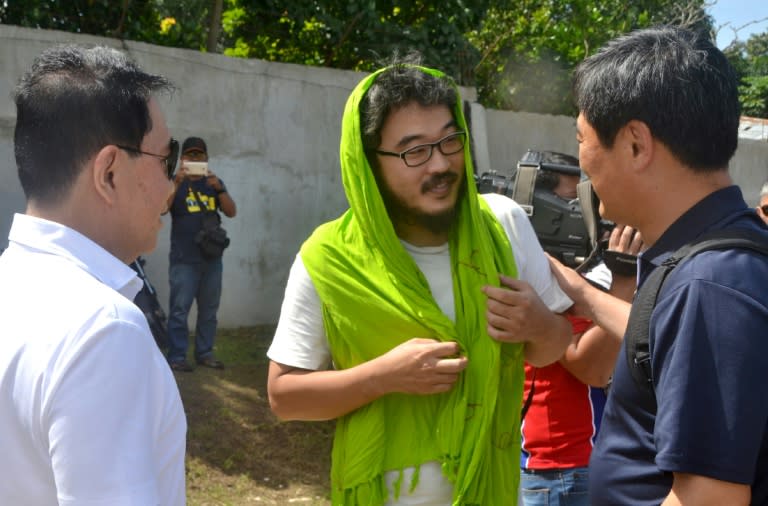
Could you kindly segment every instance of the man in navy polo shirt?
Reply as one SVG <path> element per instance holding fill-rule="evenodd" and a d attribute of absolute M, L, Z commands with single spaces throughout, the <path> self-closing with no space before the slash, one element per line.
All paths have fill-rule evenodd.
<path fill-rule="evenodd" d="M 621 350 L 598 439 L 590 460 L 590 500 L 593 505 L 639 505 L 678 504 L 713 505 L 762 504 L 768 503 L 768 391 L 764 387 L 768 374 L 768 259 L 758 253 L 740 249 L 703 252 L 675 269 L 664 284 L 650 322 L 650 342 L 653 389 L 645 390 L 635 383 Z M 640 30 L 614 40 L 580 64 L 575 73 L 574 90 L 578 110 L 577 135 L 581 165 L 601 200 L 601 216 L 638 228 L 649 248 L 640 256 L 639 283 L 678 248 L 709 231 L 740 228 L 766 238 L 768 231 L 729 177 L 728 164 L 736 148 L 740 110 L 735 73 L 724 56 L 706 36 L 668 27 Z M 552 261 L 560 282 L 575 302 L 574 311 L 597 322 L 603 328 L 621 336 L 625 329 L 630 306 L 589 286 L 572 271 Z"/>

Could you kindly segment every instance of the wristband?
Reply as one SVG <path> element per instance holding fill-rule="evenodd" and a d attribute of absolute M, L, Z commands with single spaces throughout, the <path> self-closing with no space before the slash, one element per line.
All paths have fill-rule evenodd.
<path fill-rule="evenodd" d="M 634 277 L 637 273 L 637 257 L 633 255 L 618 252 L 610 250 L 603 251 L 603 260 L 605 264 L 612 273 L 612 274 L 617 276 Z"/>

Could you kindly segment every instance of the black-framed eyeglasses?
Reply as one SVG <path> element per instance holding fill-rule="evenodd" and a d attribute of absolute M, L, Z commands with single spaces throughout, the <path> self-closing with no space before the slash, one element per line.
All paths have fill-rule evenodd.
<path fill-rule="evenodd" d="M 759 207 L 763 214 L 763 215 L 768 216 L 768 204 L 760 206 Z"/>
<path fill-rule="evenodd" d="M 421 165 L 429 161 L 432 156 L 434 147 L 437 147 L 442 154 L 446 156 L 454 154 L 460 151 L 464 148 L 466 137 L 466 132 L 462 131 L 457 131 L 446 136 L 433 143 L 428 143 L 415 146 L 398 153 L 394 152 L 378 150 L 374 150 L 375 153 L 382 155 L 400 157 L 408 167 L 415 167 Z"/>
<path fill-rule="evenodd" d="M 166 156 L 147 152 L 132 147 L 116 144 L 117 147 L 126 151 L 154 157 L 159 159 L 163 162 L 168 179 L 172 179 L 174 176 L 177 164 L 179 152 L 179 142 L 171 137 L 169 144 L 170 153 Z"/>

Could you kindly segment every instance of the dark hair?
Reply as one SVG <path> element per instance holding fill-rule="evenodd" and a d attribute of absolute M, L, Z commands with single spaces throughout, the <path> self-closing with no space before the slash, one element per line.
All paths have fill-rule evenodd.
<path fill-rule="evenodd" d="M 368 150 L 379 148 L 381 140 L 380 132 L 384 122 L 392 110 L 416 102 L 423 106 L 444 105 L 453 113 L 457 100 L 457 93 L 452 79 L 448 76 L 436 77 L 417 68 L 421 63 L 420 53 L 412 52 L 401 58 L 396 54 L 388 63 L 386 69 L 380 73 L 367 91 L 360 104 L 360 111 L 363 146 Z"/>
<path fill-rule="evenodd" d="M 139 148 L 144 137 L 152 127 L 147 103 L 155 91 L 172 89 L 169 81 L 162 77 L 145 73 L 123 53 L 108 47 L 87 47 L 72 45 L 59 45 L 46 50 L 35 59 L 30 70 L 22 77 L 14 93 L 17 115 L 14 140 L 16 160 L 20 182 L 27 198 L 51 204 L 60 201 L 68 192 L 87 160 L 107 144 L 120 144 Z M 139 156 L 129 152 L 129 156 Z"/>
<path fill-rule="evenodd" d="M 574 94 L 577 106 L 604 146 L 611 147 L 619 129 L 632 120 L 639 120 L 648 125 L 653 136 L 660 141 L 682 162 L 694 170 L 707 171 L 725 168 L 737 147 L 740 106 L 738 101 L 737 80 L 733 69 L 724 55 L 706 35 L 674 27 L 656 27 L 636 31 L 615 39 L 578 65 L 574 75 Z"/>

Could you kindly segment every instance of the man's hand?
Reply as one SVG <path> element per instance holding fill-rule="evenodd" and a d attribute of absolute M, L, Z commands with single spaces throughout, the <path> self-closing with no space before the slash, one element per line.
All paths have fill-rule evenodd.
<path fill-rule="evenodd" d="M 607 293 L 591 285 L 585 278 L 575 271 L 565 266 L 548 254 L 551 269 L 556 278 L 559 285 L 574 302 L 573 306 L 567 311 L 571 314 L 587 318 L 593 321 L 611 335 L 620 338 L 624 335 L 630 311 L 631 305 L 622 299 Z"/>
<path fill-rule="evenodd" d="M 612 231 L 609 238 L 607 250 L 635 257 L 643 250 L 644 244 L 640 232 L 631 227 L 623 225 L 617 224 Z M 637 273 L 635 268 L 631 275 L 627 272 L 625 276 L 619 271 L 612 272 L 612 281 L 609 293 L 618 297 L 626 301 L 631 301 L 636 288 L 636 277 Z"/>
<path fill-rule="evenodd" d="M 221 181 L 209 168 L 208 176 L 207 174 L 206 179 L 206 184 L 218 192 L 222 190 L 223 188 Z"/>
<path fill-rule="evenodd" d="M 594 320 L 590 306 L 586 301 L 585 293 L 599 290 L 593 286 L 580 274 L 574 270 L 564 265 L 552 256 L 547 254 L 550 264 L 550 268 L 562 290 L 574 301 L 574 305 L 568 310 L 568 313 Z"/>
<path fill-rule="evenodd" d="M 456 342 L 440 342 L 433 339 L 413 338 L 395 347 L 383 355 L 348 369 L 311 371 L 288 366 L 270 361 L 268 377 L 268 395 L 273 412 L 283 420 L 325 420 L 338 418 L 387 394 L 397 392 L 418 395 L 436 394 L 448 391 L 453 387 L 461 372 L 467 367 L 468 359 L 457 355 L 461 349 Z"/>
<path fill-rule="evenodd" d="M 486 317 L 488 322 L 488 332 L 491 337 L 502 342 L 518 343 L 526 341 L 531 337 L 546 333 L 545 326 L 551 313 L 535 291 L 527 282 L 500 275 L 502 287 L 486 286 L 482 290 L 488 296 Z"/>
<path fill-rule="evenodd" d="M 375 365 L 374 379 L 381 394 L 396 392 L 412 394 L 432 394 L 445 392 L 450 390 L 468 363 L 467 357 L 459 356 L 460 348 L 456 342 L 442 342 L 431 339 L 413 338 L 397 346 L 385 354 L 373 360 L 371 365 Z"/>
<path fill-rule="evenodd" d="M 177 188 L 181 183 L 187 176 L 188 170 L 182 163 L 177 169 L 174 175 L 174 184 Z"/>
<path fill-rule="evenodd" d="M 483 292 L 488 296 L 486 317 L 488 322 L 488 334 L 495 340 L 508 343 L 525 343 L 525 359 L 531 364 L 537 367 L 545 366 L 555 361 L 563 354 L 571 339 L 571 327 L 565 318 L 550 311 L 535 291 L 527 282 L 511 278 L 500 274 L 501 287 L 487 286 L 483 287 Z"/>
<path fill-rule="evenodd" d="M 608 250 L 615 251 L 626 254 L 637 256 L 643 248 L 643 241 L 640 232 L 629 226 L 616 224 L 610 234 L 608 244 Z"/>

